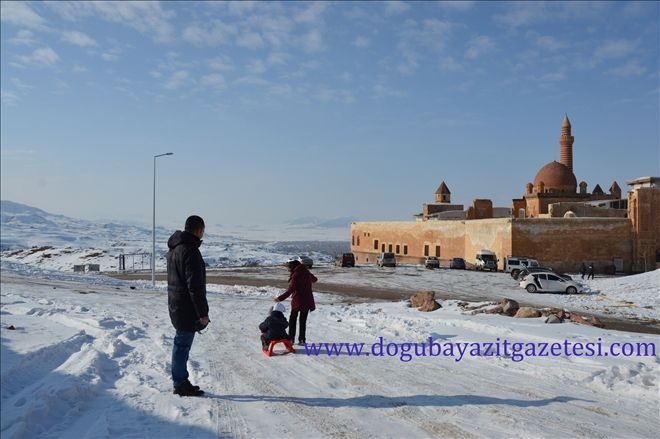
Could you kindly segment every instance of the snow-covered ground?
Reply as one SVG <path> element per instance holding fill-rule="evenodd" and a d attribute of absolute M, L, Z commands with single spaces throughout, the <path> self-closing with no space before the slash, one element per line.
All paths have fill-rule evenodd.
<path fill-rule="evenodd" d="M 114 280 L 99 276 L 79 276 L 39 270 L 3 263 L 1 290 L 1 437 L 107 438 L 310 437 L 656 437 L 660 427 L 659 373 L 660 357 L 559 357 L 529 358 L 517 363 L 506 357 L 465 358 L 461 361 L 439 357 L 420 357 L 404 363 L 397 357 L 308 356 L 303 352 L 268 359 L 260 352 L 257 327 L 278 290 L 267 288 L 212 286 L 209 295 L 211 324 L 205 334 L 197 335 L 191 354 L 191 379 L 209 392 L 205 398 L 181 398 L 172 394 L 168 373 L 173 332 L 168 316 L 163 283 L 150 290 L 145 284 Z M 605 330 L 568 323 L 547 325 L 540 319 L 517 319 L 494 315 L 465 316 L 453 301 L 445 301 L 441 309 L 428 314 L 406 307 L 403 302 L 348 304 L 335 297 L 317 294 L 318 309 L 308 319 L 308 342 L 374 342 L 379 336 L 393 342 L 448 341 L 460 342 L 493 341 L 497 338 L 528 342 L 593 341 L 600 337 L 605 345 L 617 342 L 646 342 L 658 344 L 659 336 Z M 648 288 L 649 279 L 635 278 L 639 289 Z"/>
<path fill-rule="evenodd" d="M 584 286 L 585 293 L 577 294 L 530 294 L 518 286 L 518 282 L 512 279 L 509 274 L 447 269 L 429 270 L 419 266 L 407 266 L 403 265 L 395 268 L 381 268 L 373 266 L 361 266 L 353 268 L 319 267 L 313 270 L 324 284 L 359 286 L 408 292 L 424 290 L 433 290 L 447 297 L 460 297 L 477 300 L 499 300 L 504 297 L 528 303 L 565 308 L 573 310 L 624 318 L 647 320 L 660 320 L 660 270 L 632 276 L 606 277 L 598 277 L 592 280 L 581 280 L 578 275 L 573 275 L 574 279 Z M 252 269 L 214 269 L 212 273 L 260 278 L 282 277 L 281 270 L 266 268 Z"/>

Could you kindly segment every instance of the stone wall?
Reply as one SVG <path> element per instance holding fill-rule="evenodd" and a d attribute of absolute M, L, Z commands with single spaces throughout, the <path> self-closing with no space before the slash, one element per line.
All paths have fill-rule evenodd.
<path fill-rule="evenodd" d="M 604 208 L 602 207 L 594 206 L 580 202 L 560 202 L 549 205 L 548 212 L 551 217 L 563 217 L 568 211 L 572 211 L 577 217 L 596 217 L 619 218 L 627 218 L 627 210 L 621 209 Z"/>
<path fill-rule="evenodd" d="M 606 267 L 613 265 L 615 259 L 623 259 L 623 270 L 630 273 L 632 266 L 632 228 L 629 219 L 609 218 L 553 218 L 537 219 L 515 219 L 512 224 L 512 234 L 511 253 L 517 255 L 529 255 L 537 258 L 541 264 L 550 266 L 559 271 L 578 272 L 581 262 L 593 263 L 597 272 L 604 272 Z"/>
<path fill-rule="evenodd" d="M 657 261 L 657 254 L 660 250 L 660 188 L 654 187 L 637 188 L 628 194 L 628 212 L 631 222 L 634 235 L 633 244 L 633 271 L 638 272 L 647 271 L 656 269 L 660 265 Z"/>
<path fill-rule="evenodd" d="M 391 251 L 395 253 L 400 263 L 421 263 L 426 256 L 437 256 L 442 260 L 447 261 L 455 257 L 461 257 L 473 264 L 477 250 L 486 249 L 496 252 L 501 261 L 510 251 L 511 218 L 468 221 L 453 220 L 414 222 L 354 222 L 351 227 L 352 241 L 352 250 L 356 256 L 358 264 L 375 264 L 378 253 Z"/>

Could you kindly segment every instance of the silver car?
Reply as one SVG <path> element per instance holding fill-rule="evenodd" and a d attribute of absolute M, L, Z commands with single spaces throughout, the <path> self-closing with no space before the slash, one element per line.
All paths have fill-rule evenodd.
<path fill-rule="evenodd" d="M 299 261 L 309 269 L 313 267 L 313 261 L 310 257 L 306 256 L 303 255 L 298 258 Z"/>
<path fill-rule="evenodd" d="M 520 286 L 530 293 L 543 292 L 564 292 L 570 294 L 574 294 L 581 290 L 580 285 L 573 281 L 565 279 L 553 273 L 538 273 L 531 273 L 520 282 Z"/>

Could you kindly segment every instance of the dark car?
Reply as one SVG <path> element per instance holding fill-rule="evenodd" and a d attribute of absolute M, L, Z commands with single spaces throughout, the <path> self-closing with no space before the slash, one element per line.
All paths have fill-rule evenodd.
<path fill-rule="evenodd" d="M 465 260 L 463 258 L 455 257 L 457 258 L 452 258 L 450 262 L 450 269 L 461 269 L 465 270 L 466 268 Z"/>
<path fill-rule="evenodd" d="M 396 258 L 394 253 L 388 252 L 383 252 L 378 256 L 377 261 L 377 265 L 381 267 L 396 267 Z"/>
<path fill-rule="evenodd" d="M 335 261 L 335 265 L 339 267 L 355 267 L 355 257 L 353 253 L 343 253 L 343 254 L 336 257 Z"/>
<path fill-rule="evenodd" d="M 440 268 L 440 262 L 438 258 L 433 256 L 426 257 L 424 267 L 430 269 L 435 269 Z"/>

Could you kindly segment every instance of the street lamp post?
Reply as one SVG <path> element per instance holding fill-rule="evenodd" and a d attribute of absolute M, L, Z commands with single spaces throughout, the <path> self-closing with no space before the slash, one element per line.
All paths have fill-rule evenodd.
<path fill-rule="evenodd" d="M 155 285 L 155 226 L 155 217 L 156 195 L 156 158 L 160 157 L 173 155 L 173 153 L 170 152 L 162 154 L 156 155 L 154 157 L 153 185 L 153 207 L 152 214 L 153 212 L 152 231 L 152 252 L 151 263 L 152 285 L 156 286 Z"/>

